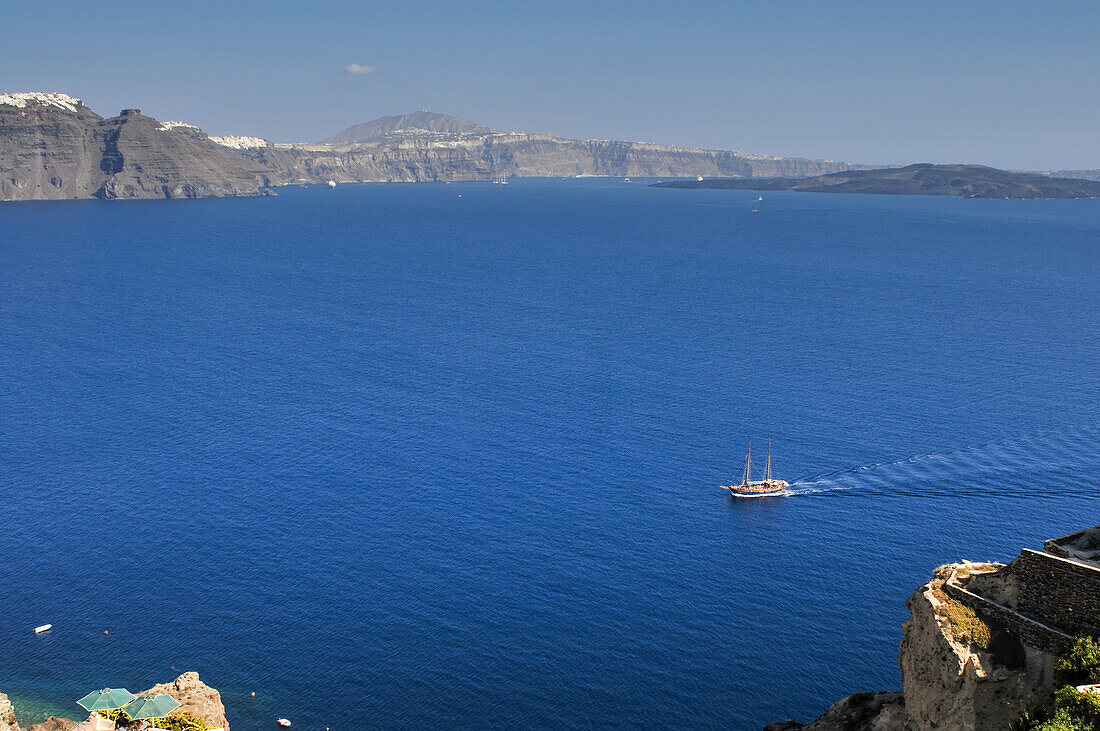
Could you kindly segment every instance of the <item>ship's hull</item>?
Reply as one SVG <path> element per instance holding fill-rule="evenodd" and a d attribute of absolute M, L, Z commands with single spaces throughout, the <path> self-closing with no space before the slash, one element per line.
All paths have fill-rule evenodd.
<path fill-rule="evenodd" d="M 729 491 L 733 497 L 759 497 L 772 495 L 773 496 L 782 494 L 791 486 L 785 480 L 768 480 L 738 485 L 722 486 Z"/>

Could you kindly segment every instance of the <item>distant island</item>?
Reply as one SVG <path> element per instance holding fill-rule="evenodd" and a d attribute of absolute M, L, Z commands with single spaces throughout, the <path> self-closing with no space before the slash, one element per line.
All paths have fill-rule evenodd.
<path fill-rule="evenodd" d="M 611 140 L 574 140 L 541 133 L 500 131 L 451 116 L 427 112 L 387 117 L 353 126 L 318 143 L 276 143 L 261 137 L 244 135 L 215 136 L 185 121 L 160 121 L 131 108 L 110 119 L 100 116 L 75 97 L 59 93 L 0 93 L 0 200 L 172 198 L 260 195 L 282 185 L 358 182 L 418 182 L 484 180 L 506 177 L 634 176 L 638 177 L 735 176 L 739 177 L 816 175 L 850 169 L 850 164 L 826 160 L 789 158 Z"/>
<path fill-rule="evenodd" d="M 132 108 L 105 119 L 76 98 L 62 93 L 0 93 L 0 200 L 182 198 L 262 195 L 284 185 L 359 182 L 424 182 L 490 180 L 511 177 L 566 177 L 589 176 L 711 179 L 661 183 L 663 187 L 950 195 L 987 198 L 1068 198 L 1100 196 L 1100 183 L 1039 173 L 1018 173 L 971 165 L 922 165 L 882 169 L 824 159 L 792 158 L 614 140 L 575 140 L 542 133 L 502 131 L 452 116 L 425 111 L 386 117 L 353 126 L 318 143 L 278 143 L 251 135 L 212 135 L 184 121 L 160 121 Z M 1075 171 L 1084 179 L 1097 171 Z"/>
<path fill-rule="evenodd" d="M 802 178 L 778 177 L 753 179 L 739 178 L 724 178 L 656 183 L 653 187 L 703 189 L 730 189 L 768 191 L 793 191 L 823 193 L 851 193 L 905 195 L 940 195 L 976 198 L 1036 199 L 1043 198 L 1100 198 L 1100 182 L 1079 179 L 1051 177 L 1040 173 L 1013 172 L 979 165 L 952 165 L 914 164 L 905 167 L 840 171 L 828 174 Z"/>

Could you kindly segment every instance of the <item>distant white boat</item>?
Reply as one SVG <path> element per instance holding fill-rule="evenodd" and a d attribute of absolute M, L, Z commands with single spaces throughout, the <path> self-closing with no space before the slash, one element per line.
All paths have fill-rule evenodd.
<path fill-rule="evenodd" d="M 330 188 L 336 188 L 337 185 L 335 181 L 331 180 L 327 181 L 327 186 Z"/>
<path fill-rule="evenodd" d="M 290 720 L 283 718 L 279 718 L 281 719 L 277 719 L 277 724 L 283 727 L 289 727 L 292 725 Z"/>
<path fill-rule="evenodd" d="M 48 631 L 52 628 L 52 624 L 46 624 L 34 628 L 34 634 L 40 634 Z"/>
<path fill-rule="evenodd" d="M 497 184 L 508 184 L 507 177 L 504 173 L 501 175 L 497 176 L 492 179 L 492 183 Z"/>
<path fill-rule="evenodd" d="M 698 176 L 697 177 L 697 181 L 703 181 L 704 179 L 705 178 L 701 175 L 700 175 Z"/>
<path fill-rule="evenodd" d="M 763 201 L 763 197 L 761 196 L 759 196 L 757 200 L 758 201 Z"/>
<path fill-rule="evenodd" d="M 627 183 L 631 182 L 629 177 L 624 177 L 623 182 L 625 182 Z"/>

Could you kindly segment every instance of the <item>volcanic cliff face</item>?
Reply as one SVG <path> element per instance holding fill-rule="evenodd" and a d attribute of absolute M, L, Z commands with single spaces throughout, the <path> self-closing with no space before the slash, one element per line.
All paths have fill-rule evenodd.
<path fill-rule="evenodd" d="M 553 177 L 583 175 L 634 176 L 805 176 L 850 169 L 848 165 L 831 161 L 744 155 L 736 152 L 699 150 L 630 142 L 569 140 L 548 135 L 498 132 L 457 118 L 425 112 L 382 119 L 352 128 L 319 145 L 276 145 L 255 137 L 216 137 L 183 122 L 159 122 L 132 109 L 105 120 L 76 99 L 62 94 L 0 94 L 0 200 L 89 198 L 165 198 L 256 195 L 273 185 L 329 182 L 399 182 L 487 180 L 495 176 Z"/>
<path fill-rule="evenodd" d="M 251 159 L 201 133 L 196 134 L 165 129 L 157 120 L 142 115 L 139 110 L 127 110 L 112 119 L 103 119 L 74 98 L 58 94 L 27 94 L 19 95 L 0 95 L 0 200 L 96 198 L 166 198 L 245 195 L 256 195 L 266 183 L 265 171 Z"/>
<path fill-rule="evenodd" d="M 541 134 L 491 132 L 487 133 L 455 135 L 444 139 L 434 136 L 389 137 L 380 141 L 348 144 L 278 145 L 271 155 L 279 172 L 287 171 L 286 182 L 308 182 L 331 179 L 338 182 L 397 181 L 408 182 L 488 179 L 500 175 L 524 177 L 571 177 L 582 175 L 654 177 L 719 176 L 804 176 L 849 169 L 848 164 L 822 160 L 745 155 L 737 152 L 691 149 L 643 143 L 599 140 L 573 140 Z"/>
<path fill-rule="evenodd" d="M 265 173 L 237 150 L 215 142 L 202 133 L 192 133 L 165 127 L 155 119 L 142 115 L 139 110 L 125 110 L 120 116 L 96 124 L 104 147 L 99 167 L 103 175 L 92 195 L 99 198 L 191 198 L 217 196 L 256 195 L 267 181 Z"/>
<path fill-rule="evenodd" d="M 81 198 L 87 197 L 94 191 L 100 176 L 96 171 L 102 156 L 102 142 L 97 132 L 97 125 L 103 119 L 76 99 L 58 94 L 27 94 L 23 95 L 0 95 L 0 200 Z"/>

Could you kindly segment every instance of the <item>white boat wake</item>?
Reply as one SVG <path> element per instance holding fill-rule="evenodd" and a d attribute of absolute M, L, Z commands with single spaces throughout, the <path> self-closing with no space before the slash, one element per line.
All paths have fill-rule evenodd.
<path fill-rule="evenodd" d="M 840 492 L 862 494 L 906 495 L 931 497 L 997 493 L 1033 497 L 1046 495 L 1100 497 L 1100 484 L 1095 477 L 1100 468 L 1100 428 L 1086 428 L 1067 434 L 1052 431 L 993 441 L 948 452 L 921 454 L 893 461 L 860 466 L 793 481 L 786 495 L 798 496 Z"/>

